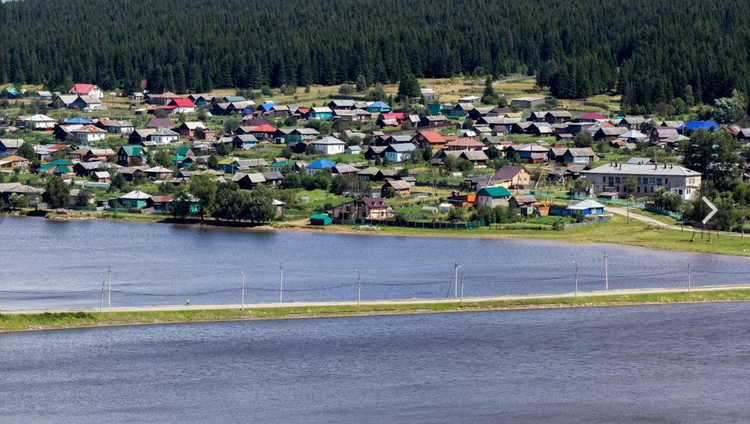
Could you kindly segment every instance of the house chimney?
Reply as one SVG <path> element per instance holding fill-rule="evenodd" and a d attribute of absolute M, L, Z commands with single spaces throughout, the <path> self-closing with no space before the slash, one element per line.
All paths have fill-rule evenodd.
<path fill-rule="evenodd" d="M 668 168 L 667 167 L 667 161 L 664 161 L 664 169 Z"/>
<path fill-rule="evenodd" d="M 654 170 L 657 170 L 658 168 L 658 166 L 655 162 L 654 164 Z"/>

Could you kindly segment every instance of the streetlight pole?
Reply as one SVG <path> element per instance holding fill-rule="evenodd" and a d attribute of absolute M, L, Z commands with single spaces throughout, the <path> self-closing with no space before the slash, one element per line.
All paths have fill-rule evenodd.
<path fill-rule="evenodd" d="M 690 266 L 690 262 L 688 262 L 688 292 L 692 291 L 691 290 L 691 275 Z"/>
<path fill-rule="evenodd" d="M 100 307 L 99 311 L 100 313 L 102 312 L 104 296 L 105 282 L 105 280 L 103 274 L 99 274 L 102 279 L 102 285 L 101 294 Z"/>
<path fill-rule="evenodd" d="M 241 310 L 244 310 L 245 287 L 245 282 L 244 271 L 241 271 L 242 278 L 241 289 Z"/>
<path fill-rule="evenodd" d="M 464 273 L 462 270 L 461 283 L 461 294 L 460 301 L 463 302 L 464 294 Z"/>
<path fill-rule="evenodd" d="M 605 290 L 609 290 L 608 285 L 608 259 L 607 252 L 604 253 L 605 269 Z"/>
<path fill-rule="evenodd" d="M 361 302 L 361 273 L 358 272 L 358 306 L 360 306 Z"/>
<path fill-rule="evenodd" d="M 283 263 L 280 263 L 280 292 L 279 303 L 283 303 Z"/>
<path fill-rule="evenodd" d="M 574 297 L 577 297 L 578 291 L 578 266 L 576 263 L 575 272 L 575 288 Z"/>
<path fill-rule="evenodd" d="M 455 283 L 454 288 L 454 298 L 457 298 L 458 296 L 458 281 L 457 270 L 459 266 L 456 260 L 454 268 L 454 279 Z"/>

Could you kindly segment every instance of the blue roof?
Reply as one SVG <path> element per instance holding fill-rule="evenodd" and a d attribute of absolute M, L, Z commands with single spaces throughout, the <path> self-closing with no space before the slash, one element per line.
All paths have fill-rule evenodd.
<path fill-rule="evenodd" d="M 319 160 L 314 162 L 306 166 L 307 169 L 318 169 L 331 168 L 335 166 L 335 164 L 330 161 L 326 159 L 321 159 Z"/>
<path fill-rule="evenodd" d="M 381 101 L 378 101 L 367 107 L 374 108 L 389 108 L 390 110 L 390 106 Z"/>
<path fill-rule="evenodd" d="M 244 111 L 245 114 L 251 114 L 255 111 L 253 109 L 249 108 L 245 108 Z"/>
<path fill-rule="evenodd" d="M 90 124 L 90 122 L 82 118 L 78 117 L 74 117 L 65 121 L 64 124 Z"/>
<path fill-rule="evenodd" d="M 265 111 L 268 111 L 272 109 L 275 105 L 274 103 L 264 103 L 259 106 Z"/>
<path fill-rule="evenodd" d="M 691 121 L 686 123 L 682 126 L 677 129 L 686 129 L 690 131 L 701 129 L 708 130 L 706 131 L 714 130 L 718 130 L 719 126 L 716 122 L 712 121 Z"/>

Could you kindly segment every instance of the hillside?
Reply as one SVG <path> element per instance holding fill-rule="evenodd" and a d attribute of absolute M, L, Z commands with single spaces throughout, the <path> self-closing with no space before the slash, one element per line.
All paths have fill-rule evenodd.
<path fill-rule="evenodd" d="M 92 82 L 109 89 L 121 86 L 135 91 L 146 78 L 153 91 L 202 92 L 218 87 L 258 88 L 262 86 L 339 84 L 364 75 L 368 83 L 399 81 L 406 72 L 427 78 L 472 73 L 500 76 L 516 73 L 537 74 L 540 86 L 549 86 L 552 94 L 560 98 L 582 98 L 616 89 L 623 95 L 625 106 L 647 106 L 680 97 L 690 104 L 730 95 L 733 87 L 748 92 L 750 68 L 746 46 L 750 37 L 750 28 L 742 18 L 750 15 L 750 3 L 742 0 L 654 0 L 565 0 L 485 0 L 432 2 L 427 0 L 311 0 L 304 2 L 285 0 L 58 0 L 29 0 L 0 4 L 0 76 L 0 82 L 39 84 L 51 89 L 67 89 L 74 82 Z"/>

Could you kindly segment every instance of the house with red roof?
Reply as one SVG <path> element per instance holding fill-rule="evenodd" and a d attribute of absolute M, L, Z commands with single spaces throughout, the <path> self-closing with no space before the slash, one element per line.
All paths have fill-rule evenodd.
<path fill-rule="evenodd" d="M 605 117 L 599 114 L 595 113 L 587 113 L 585 114 L 580 116 L 576 118 L 576 122 L 590 122 L 592 123 L 601 122 L 603 123 L 608 121 L 609 120 Z"/>
<path fill-rule="evenodd" d="M 184 113 L 184 114 L 191 113 L 195 113 L 195 105 L 192 100 L 185 98 L 175 98 L 168 103 L 167 107 L 173 106 L 174 107 L 172 112 L 175 114 Z"/>
<path fill-rule="evenodd" d="M 423 149 L 432 148 L 430 149 L 436 150 L 440 149 L 446 144 L 446 140 L 442 135 L 437 132 L 433 131 L 425 131 L 417 133 L 412 139 L 411 142 L 419 146 Z"/>
<path fill-rule="evenodd" d="M 274 134 L 278 129 L 268 124 L 264 124 L 248 130 L 250 134 L 254 136 L 258 140 L 267 140 L 272 139 Z"/>
<path fill-rule="evenodd" d="M 97 85 L 80 83 L 81 84 L 76 84 L 69 90 L 69 94 L 81 95 L 95 97 L 100 99 L 104 97 L 104 93 Z"/>

